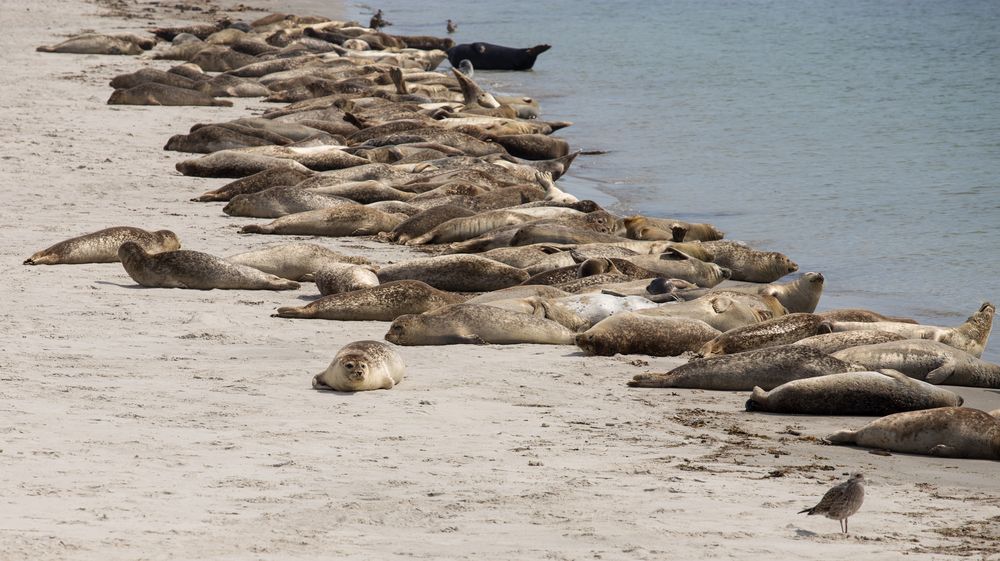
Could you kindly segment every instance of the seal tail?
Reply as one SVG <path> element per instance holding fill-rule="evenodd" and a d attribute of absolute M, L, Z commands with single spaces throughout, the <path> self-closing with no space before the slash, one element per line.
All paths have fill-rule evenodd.
<path fill-rule="evenodd" d="M 278 278 L 273 280 L 269 284 L 269 288 L 275 290 L 294 290 L 300 288 L 301 285 L 297 282 L 291 280 Z"/>
<path fill-rule="evenodd" d="M 305 312 L 305 307 L 279 307 L 271 317 L 292 318 L 305 318 L 310 317 Z"/>
<path fill-rule="evenodd" d="M 667 375 L 659 373 L 645 373 L 635 375 L 632 380 L 628 381 L 627 384 L 630 387 L 635 387 L 658 388 L 673 387 L 668 381 Z"/>
<path fill-rule="evenodd" d="M 834 444 L 851 444 L 856 442 L 858 431 L 842 430 L 827 436 L 824 440 L 827 442 Z"/>
<path fill-rule="evenodd" d="M 251 224 L 245 226 L 240 229 L 239 233 L 250 233 L 267 234 L 272 233 L 271 229 L 264 225 Z"/>

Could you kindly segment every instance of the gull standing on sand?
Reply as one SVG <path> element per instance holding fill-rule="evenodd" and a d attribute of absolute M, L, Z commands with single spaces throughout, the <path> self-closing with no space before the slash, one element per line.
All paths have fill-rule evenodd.
<path fill-rule="evenodd" d="M 843 533 L 847 534 L 847 518 L 859 511 L 864 499 L 864 476 L 860 473 L 854 473 L 847 482 L 836 485 L 827 492 L 816 506 L 802 510 L 798 513 L 817 514 L 822 514 L 831 519 L 836 519 L 840 522 Z"/>

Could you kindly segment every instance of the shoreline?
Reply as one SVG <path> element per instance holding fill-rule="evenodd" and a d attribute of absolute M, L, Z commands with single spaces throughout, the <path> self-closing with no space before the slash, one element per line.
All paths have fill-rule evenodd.
<path fill-rule="evenodd" d="M 743 413 L 744 392 L 629 389 L 624 382 L 637 372 L 669 370 L 683 359 L 626 356 L 585 358 L 577 349 L 538 345 L 401 348 L 408 377 L 393 391 L 340 395 L 310 391 L 309 381 L 347 341 L 383 338 L 386 323 L 280 320 L 268 316 L 278 306 L 304 302 L 310 292 L 139 290 L 117 263 L 51 267 L 22 267 L 22 258 L 60 239 L 120 223 L 175 230 L 186 247 L 224 256 L 290 239 L 235 234 L 250 219 L 225 217 L 219 203 L 193 203 L 187 200 L 229 180 L 183 177 L 172 170 L 183 154 L 162 151 L 166 139 L 195 123 L 241 117 L 265 105 L 257 99 L 235 99 L 233 108 L 107 106 L 109 78 L 146 64 L 167 68 L 169 61 L 34 52 L 34 48 L 83 29 L 142 31 L 149 21 L 99 17 L 91 3 L 47 0 L 9 10 L 14 27 L 5 37 L 2 136 L 5 222 L 4 280 L 10 294 L 0 348 L 5 440 L 1 447 L 0 549 L 9 559 L 359 558 L 643 558 L 759 557 L 760 553 L 799 558 L 929 559 L 987 557 L 997 535 L 996 462 L 897 455 L 879 457 L 861 449 L 818 445 L 814 439 L 869 419 Z M 852 535 L 841 538 L 832 519 L 798 515 L 846 472 L 861 469 L 871 481 L 865 506 L 851 521 Z M 330 238 L 322 245 L 385 262 L 416 254 L 401 247 L 366 240 Z M 996 402 L 986 389 L 954 388 L 972 408 Z"/>

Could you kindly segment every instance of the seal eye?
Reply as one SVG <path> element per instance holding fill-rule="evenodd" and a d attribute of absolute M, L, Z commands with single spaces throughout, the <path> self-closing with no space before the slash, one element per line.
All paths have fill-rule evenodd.
<path fill-rule="evenodd" d="M 353 362 L 346 362 L 344 365 L 345 368 L 353 370 L 355 366 Z"/>

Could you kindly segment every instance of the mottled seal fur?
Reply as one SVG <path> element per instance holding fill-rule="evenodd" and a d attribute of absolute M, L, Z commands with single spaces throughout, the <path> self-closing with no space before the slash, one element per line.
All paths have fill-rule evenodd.
<path fill-rule="evenodd" d="M 788 344 L 818 334 L 818 329 L 823 320 L 814 314 L 799 313 L 786 315 L 741 328 L 731 330 L 708 342 L 699 351 L 700 355 L 706 357 L 723 354 L 729 354 L 762 348 Z"/>
<path fill-rule="evenodd" d="M 382 282 L 406 279 L 420 280 L 441 290 L 460 292 L 482 292 L 496 290 L 519 284 L 528 279 L 528 274 L 522 270 L 488 259 L 474 255 L 445 255 L 435 257 L 413 259 L 382 267 L 377 274 Z"/>
<path fill-rule="evenodd" d="M 639 311 L 639 314 L 657 317 L 684 317 L 703 321 L 722 332 L 755 324 L 760 323 L 761 319 L 760 315 L 747 305 L 725 296 L 708 295 L 701 298 L 687 302 L 669 303 Z"/>
<path fill-rule="evenodd" d="M 563 326 L 550 320 L 486 305 L 457 304 L 443 307 L 420 315 L 404 315 L 395 319 L 385 337 L 388 341 L 401 345 L 491 344 L 519 344 L 523 343 L 572 345 L 575 333 Z"/>
<path fill-rule="evenodd" d="M 326 296 L 302 307 L 280 307 L 272 317 L 353 321 L 391 321 L 400 316 L 408 314 L 420 314 L 447 305 L 463 302 L 463 297 L 438 290 L 422 282 L 413 280 L 403 280 L 384 283 L 374 287 Z"/>
<path fill-rule="evenodd" d="M 313 389 L 328 389 L 337 391 L 348 392 L 382 389 L 391 389 L 403 380 L 405 367 L 402 359 L 393 347 L 380 341 L 365 340 L 350 343 L 340 349 L 327 369 L 313 377 L 312 384 Z"/>
<path fill-rule="evenodd" d="M 686 352 L 693 352 L 721 333 L 703 321 L 684 318 L 662 317 L 650 317 L 631 312 L 621 312 L 606 318 L 576 337 L 576 344 L 588 354 L 607 356 L 618 354 L 642 354 L 656 356 L 676 356 Z"/>
<path fill-rule="evenodd" d="M 675 387 L 726 391 L 750 390 L 756 386 L 769 390 L 789 381 L 864 369 L 811 348 L 787 345 L 693 360 L 666 373 L 648 373 L 637 375 L 627 385 L 638 387 Z"/>
<path fill-rule="evenodd" d="M 703 246 L 713 255 L 713 262 L 732 271 L 731 279 L 737 281 L 768 283 L 773 282 L 786 275 L 797 271 L 799 266 L 782 253 L 760 251 L 738 242 L 720 240 L 703 242 Z"/>
<path fill-rule="evenodd" d="M 827 437 L 827 441 L 834 444 L 848 444 L 897 452 L 956 458 L 1000 460 L 1000 420 L 990 414 L 980 410 L 961 407 L 947 407 L 892 414 L 873 421 L 857 430 L 841 430 Z"/>
<path fill-rule="evenodd" d="M 908 339 L 896 341 L 848 348 L 831 354 L 836 358 L 862 365 L 869 369 L 889 368 L 900 371 L 909 376 L 937 384 L 1000 388 L 1000 366 L 980 359 L 972 355 L 941 342 L 921 339 Z"/>
<path fill-rule="evenodd" d="M 202 252 L 182 250 L 153 254 L 148 253 L 136 242 L 125 242 L 118 250 L 119 258 L 130 277 L 142 286 L 158 288 L 179 288 L 209 290 L 214 289 L 287 290 L 299 288 L 299 283 L 278 277 L 247 266 L 234 264 Z"/>
<path fill-rule="evenodd" d="M 268 224 L 253 224 L 242 227 L 240 233 L 247 233 L 289 235 L 346 236 L 374 235 L 389 231 L 407 217 L 403 215 L 385 213 L 362 205 L 344 205 L 286 215 Z"/>
<path fill-rule="evenodd" d="M 124 242 L 131 241 L 137 243 L 147 252 L 156 253 L 180 249 L 180 242 L 175 234 L 167 229 L 151 232 L 135 227 L 120 226 L 106 229 L 65 240 L 37 252 L 22 263 L 26 265 L 45 265 L 119 262 L 118 249 Z"/>
<path fill-rule="evenodd" d="M 343 263 L 331 263 L 323 266 L 315 275 L 315 283 L 321 295 L 327 295 L 353 291 L 376 286 L 380 284 L 373 267 Z"/>
<path fill-rule="evenodd" d="M 853 347 L 903 340 L 903 336 L 889 332 L 879 331 L 866 331 L 854 331 L 835 333 L 826 333 L 812 336 L 792 343 L 794 345 L 807 346 L 829 354 Z"/>
<path fill-rule="evenodd" d="M 960 406 L 964 400 L 955 393 L 909 377 L 897 371 L 885 369 L 878 372 L 865 371 L 833 374 L 788 382 L 768 391 L 756 386 L 746 404 L 747 411 L 823 415 L 863 415 L 880 416 L 899 412 L 944 407 Z"/>
<path fill-rule="evenodd" d="M 217 99 L 207 94 L 197 91 L 154 82 L 146 82 L 128 89 L 118 89 L 113 92 L 107 101 L 108 105 L 148 105 L 171 106 L 211 106 L 230 107 L 234 104 L 229 100 Z"/>
<path fill-rule="evenodd" d="M 359 205 L 355 201 L 339 197 L 318 193 L 293 186 L 281 186 L 269 188 L 255 193 L 237 195 L 233 197 L 223 209 L 224 213 L 230 216 L 265 218 L 279 218 L 286 215 L 338 206 Z"/>

